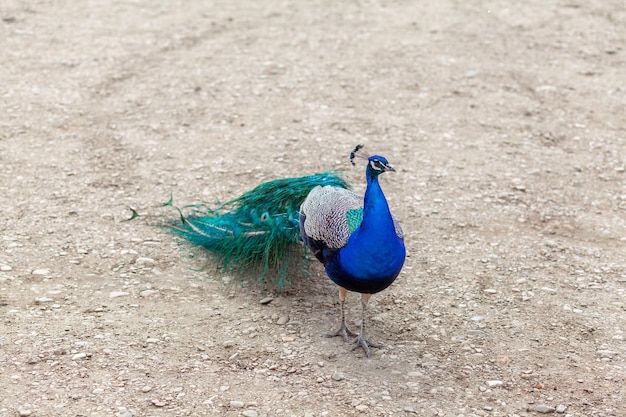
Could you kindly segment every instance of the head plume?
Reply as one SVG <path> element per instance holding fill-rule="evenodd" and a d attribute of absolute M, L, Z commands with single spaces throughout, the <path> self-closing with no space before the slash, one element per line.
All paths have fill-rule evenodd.
<path fill-rule="evenodd" d="M 356 165 L 355 163 L 355 159 L 359 159 L 364 160 L 367 165 L 367 173 L 368 177 L 376 177 L 382 173 L 388 171 L 396 172 L 395 168 L 391 166 L 385 157 L 377 155 L 371 155 L 367 152 L 363 150 L 364 145 L 357 145 L 350 154 L 350 160 L 352 165 Z"/>
<path fill-rule="evenodd" d="M 354 160 L 357 159 L 368 160 L 370 156 L 370 155 L 367 151 L 363 150 L 364 146 L 365 145 L 359 144 L 354 148 L 350 154 L 350 161 L 352 165 L 356 165 Z"/>

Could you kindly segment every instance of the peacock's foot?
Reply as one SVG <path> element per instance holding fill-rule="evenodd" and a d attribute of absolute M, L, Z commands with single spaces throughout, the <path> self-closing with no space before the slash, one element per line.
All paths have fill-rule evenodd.
<path fill-rule="evenodd" d="M 345 342 L 349 342 L 349 337 L 353 337 L 357 336 L 357 333 L 355 333 L 348 329 L 344 322 L 341 326 L 335 333 L 332 333 L 328 334 L 325 336 L 330 337 L 336 337 L 338 336 L 342 337 Z"/>
<path fill-rule="evenodd" d="M 356 339 L 356 343 L 352 350 L 358 349 L 359 348 L 363 348 L 364 352 L 369 359 L 371 352 L 370 347 L 372 348 L 376 348 L 378 349 L 383 347 L 383 345 L 381 344 L 374 343 L 370 341 L 368 341 L 362 334 L 358 334 Z"/>

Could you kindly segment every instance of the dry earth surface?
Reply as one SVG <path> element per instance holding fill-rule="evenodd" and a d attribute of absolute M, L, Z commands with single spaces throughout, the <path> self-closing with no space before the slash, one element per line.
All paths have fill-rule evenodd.
<path fill-rule="evenodd" d="M 448 416 L 626 416 L 626 368 L 626 5 L 623 0 L 491 1 L 253 1 L 1 1 L 0 6 L 0 388 L 0 416 Z M 368 359 L 341 340 L 323 337 L 338 324 L 337 290 L 315 263 L 310 276 L 281 292 L 244 287 L 231 292 L 212 270 L 194 271 L 203 261 L 146 221 L 125 222 L 131 206 L 148 213 L 173 194 L 179 204 L 225 200 L 266 180 L 339 168 L 363 191 L 363 171 L 351 168 L 346 155 L 357 142 L 387 157 L 399 172 L 381 179 L 392 209 L 403 225 L 410 257 L 394 286 L 372 298 L 370 336 L 386 345 Z M 348 298 L 352 326 L 359 317 L 358 297 Z"/>

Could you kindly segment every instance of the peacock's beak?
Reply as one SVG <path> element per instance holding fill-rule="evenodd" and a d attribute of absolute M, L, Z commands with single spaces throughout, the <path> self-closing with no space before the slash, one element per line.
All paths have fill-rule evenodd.
<path fill-rule="evenodd" d="M 395 168 L 391 165 L 390 164 L 386 164 L 385 167 L 385 171 L 388 171 L 397 172 Z"/>

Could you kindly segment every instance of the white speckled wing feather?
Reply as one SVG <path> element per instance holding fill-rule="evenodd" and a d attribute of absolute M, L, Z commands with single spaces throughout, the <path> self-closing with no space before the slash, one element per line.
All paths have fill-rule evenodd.
<path fill-rule="evenodd" d="M 304 231 L 308 237 L 318 241 L 323 241 L 329 248 L 338 249 L 346 245 L 350 235 L 350 228 L 347 218 L 347 213 L 351 210 L 358 210 L 363 208 L 363 197 L 351 191 L 340 188 L 328 186 L 318 186 L 311 191 L 302 205 L 300 210 L 306 216 L 306 220 L 304 224 Z"/>

